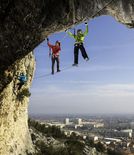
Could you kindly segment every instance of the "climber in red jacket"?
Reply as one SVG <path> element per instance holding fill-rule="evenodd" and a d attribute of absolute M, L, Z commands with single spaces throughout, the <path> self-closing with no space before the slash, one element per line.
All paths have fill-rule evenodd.
<path fill-rule="evenodd" d="M 54 74 L 54 70 L 55 60 L 57 63 L 57 72 L 60 72 L 59 65 L 60 64 L 59 57 L 61 49 L 60 46 L 61 46 L 59 41 L 56 41 L 55 45 L 51 45 L 49 42 L 49 40 L 47 37 L 47 43 L 50 49 L 51 49 L 51 53 L 48 54 L 51 55 L 52 65 L 52 74 Z"/>

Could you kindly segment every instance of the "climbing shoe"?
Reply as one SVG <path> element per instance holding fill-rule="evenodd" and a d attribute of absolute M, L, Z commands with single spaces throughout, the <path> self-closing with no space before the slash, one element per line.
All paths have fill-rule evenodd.
<path fill-rule="evenodd" d="M 57 70 L 57 72 L 60 72 L 62 70 Z"/>
<path fill-rule="evenodd" d="M 89 61 L 89 58 L 85 58 L 86 61 Z"/>
<path fill-rule="evenodd" d="M 71 65 L 77 67 L 78 67 L 78 64 L 74 63 L 74 64 Z"/>

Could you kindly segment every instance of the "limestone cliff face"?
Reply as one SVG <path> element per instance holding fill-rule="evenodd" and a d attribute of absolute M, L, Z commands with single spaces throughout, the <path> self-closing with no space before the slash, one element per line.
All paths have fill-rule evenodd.
<path fill-rule="evenodd" d="M 5 76 L 9 76 L 11 79 L 10 83 L 5 87 L 3 91 L 0 95 L 0 155 L 24 155 L 28 153 L 33 151 L 33 148 L 30 135 L 29 134 L 28 126 L 27 122 L 28 118 L 28 113 L 27 109 L 28 109 L 29 96 L 29 92 L 28 90 L 31 84 L 31 83 L 33 76 L 34 68 L 35 64 L 33 55 L 30 53 L 20 61 L 16 61 L 14 65 L 11 67 L 15 70 L 8 72 L 7 71 Z M 26 85 L 19 91 L 17 91 L 16 84 L 18 83 L 17 76 L 17 75 L 22 72 L 26 73 L 28 77 L 28 81 Z"/>
<path fill-rule="evenodd" d="M 86 19 L 90 20 L 95 13 L 102 8 L 102 7 L 111 0 L 15 0 L 1 0 L 0 3 L 0 94 L 0 154 L 2 155 L 15 154 L 25 154 L 26 150 L 31 151 L 32 147 L 28 131 L 27 122 L 27 109 L 28 97 L 24 96 L 20 94 L 15 95 L 14 90 L 15 85 L 16 81 L 15 76 L 18 72 L 22 71 L 27 72 L 29 80 L 27 85 L 25 87 L 27 90 L 30 86 L 31 81 L 33 74 L 34 66 L 34 62 L 32 54 L 29 54 L 33 49 L 49 35 L 54 32 L 64 30 L 71 27 L 74 23 L 74 20 L 77 24 L 82 22 Z M 94 16 L 105 15 L 112 15 L 115 19 L 129 27 L 134 28 L 134 0 L 113 0 L 108 7 Z"/>

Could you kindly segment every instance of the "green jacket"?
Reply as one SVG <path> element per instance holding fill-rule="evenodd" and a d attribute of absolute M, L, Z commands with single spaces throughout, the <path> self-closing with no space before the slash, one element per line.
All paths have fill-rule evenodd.
<path fill-rule="evenodd" d="M 88 34 L 88 25 L 86 25 L 86 31 L 83 33 L 78 35 L 74 35 L 74 34 L 68 31 L 68 33 L 67 31 L 68 35 L 75 39 L 75 43 L 83 43 L 86 35 Z"/>

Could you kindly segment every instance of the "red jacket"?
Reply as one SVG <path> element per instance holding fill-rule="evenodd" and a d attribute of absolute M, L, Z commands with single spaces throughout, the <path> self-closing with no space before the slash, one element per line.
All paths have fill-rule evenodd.
<path fill-rule="evenodd" d="M 52 55 L 56 56 L 60 56 L 59 55 L 61 49 L 60 46 L 52 45 L 48 42 L 48 46 L 52 49 Z"/>

